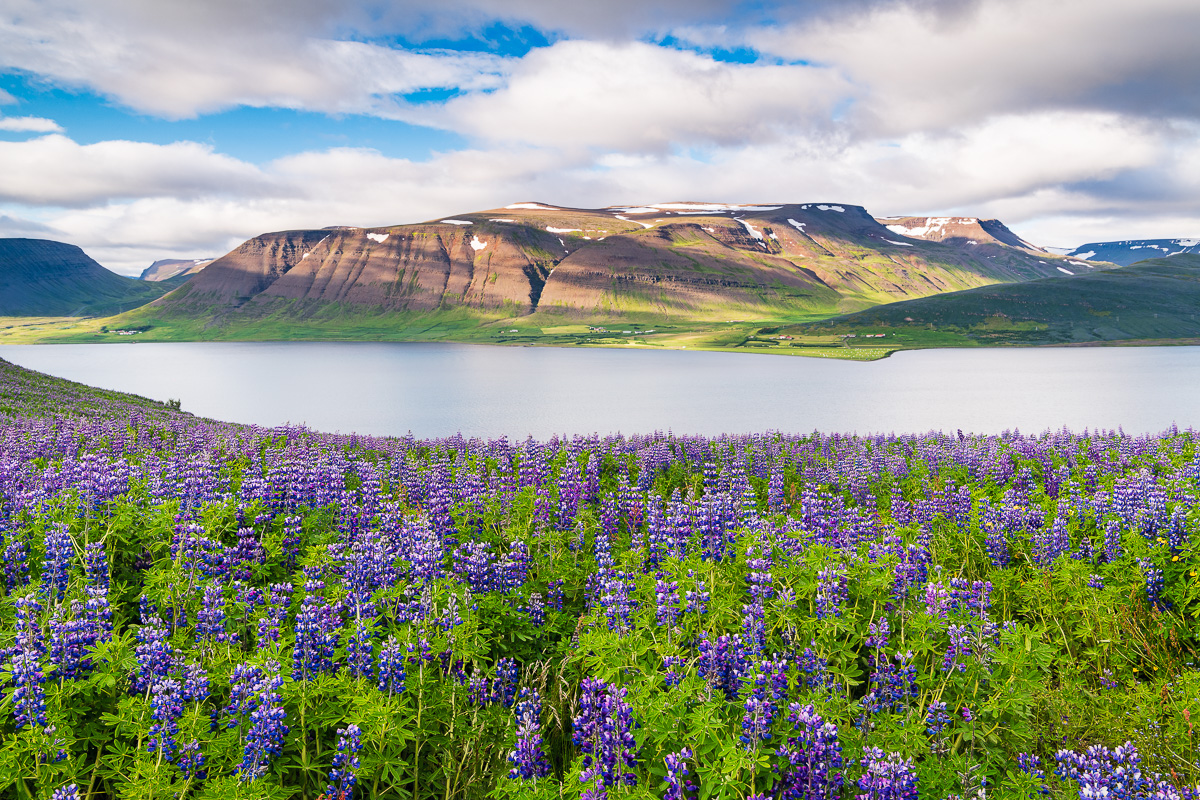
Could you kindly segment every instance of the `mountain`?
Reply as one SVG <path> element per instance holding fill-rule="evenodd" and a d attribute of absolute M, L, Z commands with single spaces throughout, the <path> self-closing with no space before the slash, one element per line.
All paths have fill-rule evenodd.
<path fill-rule="evenodd" d="M 1089 243 L 1081 246 L 1067 254 L 1075 259 L 1101 260 L 1125 266 L 1147 259 L 1189 253 L 1200 253 L 1200 239 L 1191 238 L 1174 239 L 1127 240 L 1121 241 Z"/>
<path fill-rule="evenodd" d="M 106 316 L 140 306 L 164 294 L 169 288 L 118 275 L 106 269 L 85 254 L 79 247 L 50 240 L 15 238 L 0 239 L 0 316 Z"/>
<path fill-rule="evenodd" d="M 139 279 L 145 281 L 157 282 L 166 281 L 183 276 L 189 276 L 197 273 L 214 259 L 208 258 L 202 259 L 161 259 L 154 262 L 140 274 Z"/>
<path fill-rule="evenodd" d="M 947 332 L 961 337 L 960 344 L 1041 344 L 1189 338 L 1200 337 L 1200 255 L 1182 254 L 1171 257 L 1147 260 L 1119 269 L 979 288 L 881 306 L 803 326 L 809 332 L 891 331 L 893 336 L 924 335 Z M 937 344 L 955 344 L 943 338 Z"/>
<path fill-rule="evenodd" d="M 426 313 L 451 310 L 479 318 L 501 319 L 533 314 L 571 319 L 636 318 L 707 320 L 787 318 L 829 314 L 892 301 L 1001 282 L 1028 280 L 1054 274 L 1062 259 L 1027 248 L 923 240 L 895 234 L 858 206 L 831 203 L 743 205 L 686 202 L 583 210 L 524 202 L 417 224 L 365 229 L 349 227 L 289 231 L 259 235 L 209 264 L 182 286 L 139 313 L 143 318 L 203 320 L 206 326 L 239 326 L 267 319 L 329 318 L 343 312 L 357 314 Z"/>
<path fill-rule="evenodd" d="M 923 240 L 953 243 L 965 246 L 1002 246 L 1034 253 L 1044 253 L 1048 251 L 1027 242 L 1019 237 L 997 219 L 986 220 L 972 217 L 902 217 L 877 218 L 877 220 L 894 233 Z"/>

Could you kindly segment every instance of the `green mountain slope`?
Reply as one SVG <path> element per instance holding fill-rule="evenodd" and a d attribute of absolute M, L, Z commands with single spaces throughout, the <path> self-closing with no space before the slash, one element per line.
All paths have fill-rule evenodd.
<path fill-rule="evenodd" d="M 49 240 L 10 238 L 0 240 L 0 316 L 106 316 L 140 306 L 164 294 L 170 288 L 118 275 L 104 268 L 75 246 Z"/>
<path fill-rule="evenodd" d="M 962 344 L 1024 344 L 1091 343 L 1142 340 L 1185 339 L 1200 337 L 1200 256 L 1188 254 L 1139 262 L 1131 266 L 1101 272 L 984 287 L 881 306 L 796 328 L 797 332 L 813 334 L 864 331 L 889 331 L 903 343 L 922 333 L 949 334 L 959 337 Z M 937 344 L 954 344 L 952 339 L 938 339 Z"/>

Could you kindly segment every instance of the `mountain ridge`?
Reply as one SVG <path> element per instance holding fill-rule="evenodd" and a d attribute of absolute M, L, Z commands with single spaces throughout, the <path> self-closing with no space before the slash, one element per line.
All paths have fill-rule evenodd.
<path fill-rule="evenodd" d="M 996 240 L 977 253 L 965 245 L 907 237 L 890 231 L 860 206 L 843 203 L 722 204 L 693 201 L 583 209 L 524 200 L 502 207 L 403 225 L 368 228 L 342 226 L 261 234 L 208 264 L 182 286 L 155 302 L 146 312 L 167 316 L 207 315 L 216 326 L 241 318 L 316 313 L 323 304 L 338 304 L 390 313 L 421 313 L 457 308 L 484 316 L 546 314 L 575 319 L 630 316 L 706 319 L 782 317 L 834 313 L 892 301 L 1000 282 L 1028 280 L 1052 274 L 1063 258 Z"/>

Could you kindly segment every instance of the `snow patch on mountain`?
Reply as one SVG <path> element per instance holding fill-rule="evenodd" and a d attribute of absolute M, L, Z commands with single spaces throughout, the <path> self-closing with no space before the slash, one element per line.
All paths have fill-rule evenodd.
<path fill-rule="evenodd" d="M 376 242 L 381 244 L 385 242 L 390 238 L 390 234 L 367 233 L 366 237 Z"/>

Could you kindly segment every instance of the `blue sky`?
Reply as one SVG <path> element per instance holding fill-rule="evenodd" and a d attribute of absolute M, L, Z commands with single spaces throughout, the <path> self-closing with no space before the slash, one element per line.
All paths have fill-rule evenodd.
<path fill-rule="evenodd" d="M 1036 244 L 1068 246 L 1096 240 L 1200 235 L 1194 198 L 1200 188 L 1200 57 L 1193 42 L 1200 6 L 1180 0 L 966 0 L 755 2 L 647 2 L 565 3 L 558 0 L 446 0 L 440 4 L 330 0 L 157 0 L 0 0 L 0 236 L 38 236 L 77 243 L 108 267 L 133 274 L 156 258 L 213 256 L 264 230 L 341 224 L 380 225 L 410 222 L 532 199 L 565 205 L 594 206 L 686 199 L 731 202 L 839 202 L 863 205 L 875 214 L 947 214 L 998 217 Z"/>

